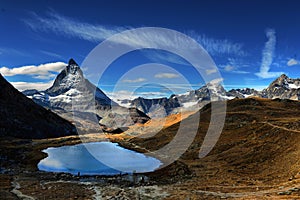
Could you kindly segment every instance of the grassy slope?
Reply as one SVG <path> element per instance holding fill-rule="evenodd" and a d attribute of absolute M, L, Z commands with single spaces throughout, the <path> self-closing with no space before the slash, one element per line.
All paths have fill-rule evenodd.
<path fill-rule="evenodd" d="M 197 115 L 192 115 L 185 119 L 185 123 L 199 125 L 197 134 L 192 144 L 176 163 L 149 175 L 160 184 L 168 185 L 168 191 L 171 195 L 169 199 L 184 199 L 188 197 L 192 199 L 210 199 L 218 198 L 218 194 L 212 192 L 219 192 L 232 193 L 232 197 L 241 197 L 245 199 L 259 198 L 267 195 L 271 198 L 298 198 L 300 194 L 294 192 L 288 196 L 276 194 L 287 187 L 300 187 L 299 175 L 300 167 L 300 116 L 300 101 L 256 99 L 234 99 L 227 103 L 226 123 L 222 133 L 215 147 L 205 158 L 199 159 L 198 154 L 210 121 L 210 106 L 205 106 L 200 113 L 200 121 L 193 119 Z M 36 163 L 45 156 L 40 150 L 50 146 L 57 146 L 75 144 L 81 142 L 77 136 L 71 136 L 62 138 L 30 141 L 24 140 L 0 140 L 1 154 L 11 157 L 10 161 L 2 164 L 32 171 L 36 170 Z M 173 139 L 180 124 L 178 115 L 169 118 L 161 130 L 157 134 L 149 133 L 150 137 L 145 136 L 132 138 L 132 135 L 122 134 L 108 136 L 112 141 L 116 141 L 127 147 L 141 151 L 154 151 L 164 146 Z M 87 135 L 85 142 L 105 140 L 106 136 Z M 162 126 L 157 121 L 145 125 L 146 130 L 156 126 Z M 279 191 L 278 187 L 285 187 Z"/>
<path fill-rule="evenodd" d="M 188 165 L 189 169 L 194 172 L 194 176 L 193 180 L 197 181 L 198 185 L 216 184 L 227 185 L 237 184 L 242 185 L 269 185 L 281 183 L 288 180 L 291 177 L 296 176 L 300 169 L 300 165 L 299 161 L 300 155 L 300 109 L 299 111 L 300 102 L 296 101 L 280 100 L 252 99 L 236 99 L 228 102 L 227 106 L 226 123 L 221 136 L 213 150 L 203 159 L 198 159 L 198 153 L 209 124 L 211 111 L 209 106 L 204 107 L 201 111 L 200 118 L 200 122 L 192 120 L 193 116 L 186 119 L 193 123 L 199 123 L 199 127 L 197 135 L 189 149 L 181 156 L 180 161 Z M 177 123 L 161 131 L 153 137 L 147 138 L 132 138 L 130 142 L 147 149 L 151 151 L 157 150 L 167 144 L 175 135 L 180 124 Z M 161 170 L 163 176 L 168 169 Z"/>

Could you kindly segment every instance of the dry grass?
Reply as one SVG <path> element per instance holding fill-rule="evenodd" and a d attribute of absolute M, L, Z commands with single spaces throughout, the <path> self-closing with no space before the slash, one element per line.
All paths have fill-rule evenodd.
<path fill-rule="evenodd" d="M 147 175 L 169 194 L 168 199 L 218 199 L 222 198 L 245 199 L 299 199 L 300 183 L 300 142 L 300 118 L 299 101 L 255 99 L 241 99 L 230 100 L 227 105 L 226 122 L 222 134 L 213 150 L 205 158 L 199 159 L 198 154 L 210 121 L 211 112 L 209 104 L 202 109 L 200 115 L 200 121 L 194 119 L 194 115 L 190 113 L 172 115 L 165 120 L 152 120 L 146 124 L 133 127 L 125 133 L 113 135 L 97 134 L 89 134 L 81 137 L 75 136 L 43 140 L 32 140 L 4 139 L 0 141 L 1 155 L 9 156 L 9 161 L 1 164 L 2 166 L 15 168 L 21 178 L 25 176 L 20 172 L 27 170 L 32 172 L 28 182 L 20 181 L 25 187 L 24 193 L 30 195 L 42 190 L 32 188 L 35 183 L 41 183 L 45 177 L 35 177 L 36 166 L 39 160 L 45 156 L 40 150 L 52 146 L 70 145 L 82 142 L 88 142 L 108 140 L 118 142 L 123 146 L 145 152 L 154 151 L 166 145 L 174 138 L 180 125 L 181 118 L 185 118 L 184 123 L 192 125 L 199 125 L 196 137 L 191 145 L 178 161 L 167 167 Z M 9 183 L 15 175 L 0 175 L 1 193 L 8 195 L 8 199 L 14 197 L 8 191 Z M 86 195 L 81 196 L 77 193 L 72 193 L 72 197 L 87 199 L 92 192 L 87 187 L 77 191 Z M 50 195 L 52 192 L 63 195 L 58 189 L 50 188 L 45 194 Z M 68 188 L 78 188 L 72 183 L 60 186 Z M 156 127 L 160 128 L 159 132 L 150 132 Z M 140 131 L 151 131 L 143 135 Z M 128 192 L 132 189 L 127 188 Z"/>

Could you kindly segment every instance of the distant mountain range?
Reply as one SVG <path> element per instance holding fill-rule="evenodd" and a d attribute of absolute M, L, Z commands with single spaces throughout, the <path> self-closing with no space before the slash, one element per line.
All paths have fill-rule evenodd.
<path fill-rule="evenodd" d="M 142 111 L 151 117 L 156 117 L 158 116 L 163 117 L 170 114 L 179 112 L 183 110 L 192 110 L 199 109 L 211 101 L 226 100 L 237 98 L 245 98 L 253 96 L 258 97 L 274 99 L 275 98 L 296 100 L 300 100 L 300 79 L 292 79 L 283 74 L 278 78 L 271 83 L 267 88 L 261 91 L 256 91 L 258 90 L 248 88 L 240 89 L 232 89 L 228 91 L 225 90 L 222 85 L 209 83 L 199 89 L 190 91 L 184 94 L 172 95 L 168 98 L 164 98 L 148 99 L 140 97 L 133 100 L 124 100 L 120 101 L 121 105 L 126 105 L 130 107 L 134 107 Z"/>
<path fill-rule="evenodd" d="M 24 91 L 23 94 L 18 91 L 0 75 L 0 114 L 1 118 L 0 125 L 0 136 L 7 135 L 19 137 L 27 137 L 29 134 L 32 138 L 55 137 L 76 134 L 74 123 L 79 133 L 87 133 L 103 131 L 115 133 L 123 131 L 127 127 L 136 123 L 145 123 L 151 118 L 147 117 L 158 118 L 183 111 L 197 110 L 212 101 L 221 101 L 236 98 L 245 98 L 253 96 L 273 99 L 278 98 L 283 99 L 300 100 L 300 79 L 292 79 L 283 74 L 269 85 L 266 89 L 259 91 L 250 88 L 240 89 L 225 90 L 222 85 L 214 83 L 209 83 L 202 87 L 196 90 L 190 91 L 184 94 L 174 94 L 167 98 L 146 99 L 141 97 L 131 100 L 122 100 L 120 105 L 113 101 L 102 91 L 85 78 L 82 71 L 76 62 L 71 58 L 68 65 L 59 73 L 51 87 L 45 91 L 31 90 Z"/>
<path fill-rule="evenodd" d="M 86 127 L 90 129 L 97 129 L 99 118 L 104 130 L 114 130 L 120 127 L 126 127 L 134 123 L 139 122 L 143 123 L 148 120 L 147 115 L 153 118 L 158 118 L 183 111 L 187 110 L 195 110 L 199 109 L 211 101 L 226 100 L 237 98 L 246 98 L 252 96 L 267 98 L 277 98 L 299 100 L 300 96 L 300 79 L 291 79 L 284 74 L 272 82 L 266 89 L 259 91 L 250 88 L 225 90 L 222 85 L 215 83 L 209 83 L 199 89 L 190 91 L 184 94 L 174 94 L 169 97 L 150 99 L 140 97 L 133 100 L 124 99 L 119 101 L 120 106 L 109 98 L 104 92 L 84 78 L 82 71 L 76 62 L 71 58 L 67 67 L 58 75 L 52 87 L 44 91 L 30 90 L 24 91 L 23 93 L 40 105 L 49 108 L 69 120 L 74 116 L 69 114 L 72 109 L 72 101 L 80 102 L 84 107 L 85 113 L 80 113 L 79 118 L 85 119 L 80 122 L 85 121 L 84 125 L 79 122 L 79 126 Z M 96 111 L 98 118 L 90 121 L 86 119 L 91 119 L 91 113 Z M 129 108 L 130 115 L 125 116 Z M 110 114 L 113 107 L 114 115 Z M 95 96 L 95 106 L 92 100 Z M 134 116 L 133 120 L 129 119 Z"/>
<path fill-rule="evenodd" d="M 50 109 L 68 120 L 77 122 L 77 127 L 86 132 L 99 131 L 99 122 L 103 131 L 111 132 L 115 132 L 121 127 L 127 127 L 136 123 L 144 123 L 151 118 L 159 118 L 183 111 L 197 110 L 212 101 L 221 101 L 236 98 L 245 98 L 253 96 L 265 98 L 275 98 L 299 100 L 300 96 L 300 79 L 292 79 L 283 74 L 269 85 L 266 89 L 259 91 L 250 88 L 225 90 L 219 83 L 209 83 L 199 89 L 190 91 L 183 94 L 174 94 L 169 97 L 150 99 L 140 97 L 133 100 L 123 99 L 117 103 L 113 101 L 102 91 L 85 78 L 82 71 L 76 62 L 71 58 L 68 65 L 56 78 L 52 87 L 44 91 L 31 90 L 27 90 L 23 92 L 26 96 L 30 98 L 38 104 Z M 79 102 L 75 106 L 73 102 Z"/>

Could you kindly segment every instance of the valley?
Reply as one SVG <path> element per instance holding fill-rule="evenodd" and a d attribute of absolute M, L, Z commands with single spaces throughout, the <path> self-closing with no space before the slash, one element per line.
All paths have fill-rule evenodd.
<path fill-rule="evenodd" d="M 0 0 L 0 200 L 218 200 L 222 199 L 237 200 L 300 200 L 300 40 L 299 13 L 300 1 L 292 0 L 265 1 L 257 0 L 211 0 L 207 1 L 187 0 L 140 1 L 134 0 L 79 0 L 73 1 L 25 0 Z"/>
<path fill-rule="evenodd" d="M 44 91 L 30 90 L 19 92 L 1 76 L 0 83 L 1 96 L 0 100 L 2 121 L 0 148 L 0 195 L 6 199 L 178 199 L 283 199 L 300 198 L 300 152 L 299 137 L 300 123 L 299 80 L 282 75 L 271 83 L 268 88 L 261 91 L 250 89 L 238 89 L 227 91 L 220 85 L 210 83 L 194 91 L 184 94 L 172 95 L 168 98 L 158 99 L 148 99 L 138 98 L 132 101 L 130 107 L 119 105 L 98 88 L 85 79 L 80 68 L 74 60 L 70 59 L 69 64 L 59 73 L 51 87 Z M 123 148 L 147 155 L 159 160 L 162 164 L 151 171 L 140 173 L 134 171 L 111 175 L 103 173 L 90 175 L 78 172 L 69 173 L 73 168 L 55 172 L 40 171 L 37 166 L 47 155 L 44 150 L 50 147 L 74 147 L 81 144 L 95 144 L 99 142 L 110 142 L 117 143 Z M 200 158 L 199 154 L 213 117 L 225 115 L 225 124 L 215 146 L 206 156 Z M 157 151 L 173 142 L 180 129 L 182 133 L 178 141 L 163 151 Z M 80 163 L 80 156 L 69 157 Z M 55 161 L 48 161 L 53 166 L 61 166 Z M 185 142 L 191 140 L 191 144 L 184 149 Z M 184 152 L 177 157 L 176 152 Z M 226 104 L 226 110 L 220 108 Z M 78 155 L 85 155 L 79 151 Z M 153 107 L 160 108 L 156 111 Z M 191 134 L 196 129 L 195 135 Z M 105 151 L 105 147 L 99 150 Z M 122 160 L 126 161 L 126 155 Z"/>
<path fill-rule="evenodd" d="M 218 199 L 222 198 L 237 199 L 285 199 L 298 198 L 300 194 L 300 169 L 298 159 L 300 155 L 299 136 L 300 116 L 297 109 L 300 103 L 296 101 L 276 99 L 272 100 L 255 98 L 235 99 L 227 102 L 227 111 L 225 127 L 219 140 L 212 152 L 204 158 L 199 159 L 198 155 L 210 118 L 210 107 L 206 106 L 201 110 L 198 133 L 189 149 L 174 163 L 157 171 L 143 174 L 149 178 L 149 182 L 142 183 L 129 181 L 125 175 L 108 177 L 104 176 L 84 176 L 80 177 L 62 173 L 37 172 L 37 163 L 46 155 L 40 150 L 50 147 L 77 144 L 83 141 L 77 136 L 68 136 L 59 138 L 30 140 L 22 139 L 1 139 L 1 156 L 6 155 L 6 161 L 2 156 L 1 175 L 1 196 L 6 195 L 8 199 L 14 199 L 15 195 L 11 194 L 13 187 L 12 183 L 20 185 L 19 191 L 24 195 L 39 199 L 43 198 L 70 198 L 87 199 L 91 197 L 107 199 L 113 199 L 113 195 L 126 199 L 138 198 L 147 199 L 147 194 L 156 199 Z M 149 137 L 133 137 L 130 131 L 119 134 L 89 134 L 82 136 L 84 142 L 107 141 L 118 142 L 121 146 L 141 152 L 154 151 L 172 140 L 180 122 L 163 126 L 162 130 L 156 134 Z M 183 120 L 188 120 L 194 115 L 186 115 Z M 151 121 L 147 124 L 138 126 L 151 126 Z M 158 122 L 154 122 L 154 128 Z"/>

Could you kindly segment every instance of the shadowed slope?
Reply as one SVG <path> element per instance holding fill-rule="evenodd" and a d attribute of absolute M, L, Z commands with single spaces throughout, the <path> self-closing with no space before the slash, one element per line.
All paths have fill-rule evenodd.
<path fill-rule="evenodd" d="M 0 73 L 0 136 L 10 136 L 22 138 L 41 138 L 58 137 L 76 134 L 76 129 L 71 123 L 48 110 L 38 105 L 24 95 L 16 89 L 3 78 Z"/>

